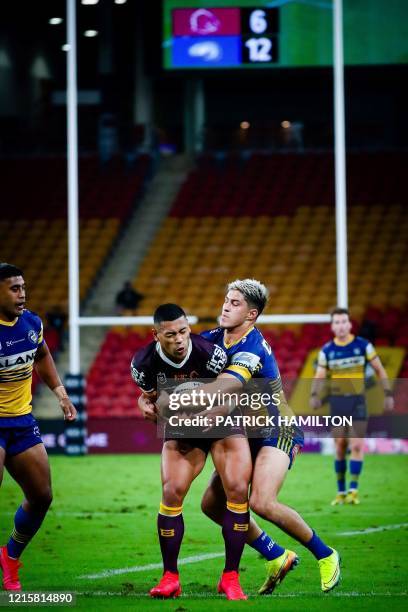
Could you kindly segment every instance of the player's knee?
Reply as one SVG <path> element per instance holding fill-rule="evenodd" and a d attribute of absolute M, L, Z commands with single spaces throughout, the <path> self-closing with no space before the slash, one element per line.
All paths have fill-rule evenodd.
<path fill-rule="evenodd" d="M 363 442 L 362 442 L 358 441 L 360 442 L 355 442 L 351 444 L 350 449 L 352 454 L 359 455 L 361 455 L 363 450 Z"/>
<path fill-rule="evenodd" d="M 257 495 L 251 495 L 249 502 L 249 506 L 251 511 L 262 517 L 266 517 L 270 520 L 274 520 L 275 514 L 277 517 L 277 502 L 273 499 L 266 499 L 265 497 Z"/>
<path fill-rule="evenodd" d="M 347 451 L 348 442 L 347 439 L 341 438 L 340 438 L 336 440 L 336 450 L 337 454 L 341 456 L 340 458 L 344 458 L 345 455 Z"/>
<path fill-rule="evenodd" d="M 265 508 L 265 499 L 264 499 L 260 496 L 252 494 L 250 497 L 249 502 L 249 507 L 252 512 L 254 512 L 260 516 L 262 516 L 266 513 L 264 512 Z"/>
<path fill-rule="evenodd" d="M 53 498 L 52 491 L 51 487 L 46 487 L 39 491 L 34 495 L 27 499 L 31 509 L 40 512 L 46 512 L 50 506 L 52 502 Z"/>
<path fill-rule="evenodd" d="M 248 486 L 244 485 L 246 483 L 234 482 L 229 484 L 229 486 L 225 488 L 226 497 L 229 502 L 241 504 L 246 502 L 248 498 Z"/>
<path fill-rule="evenodd" d="M 163 502 L 166 506 L 173 507 L 178 507 L 182 505 L 186 492 L 184 487 L 181 486 L 176 483 L 169 482 L 163 485 Z"/>

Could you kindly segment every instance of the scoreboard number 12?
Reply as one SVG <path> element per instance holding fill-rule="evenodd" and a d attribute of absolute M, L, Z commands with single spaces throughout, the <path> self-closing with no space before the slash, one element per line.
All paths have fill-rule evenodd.
<path fill-rule="evenodd" d="M 272 62 L 272 57 L 270 52 L 272 48 L 272 43 L 270 39 L 266 38 L 251 38 L 246 41 L 245 45 L 249 50 L 249 62 Z"/>
<path fill-rule="evenodd" d="M 278 44 L 279 22 L 279 9 L 252 9 L 244 8 L 241 12 L 242 52 L 242 59 L 243 63 L 270 63 L 278 61 Z"/>

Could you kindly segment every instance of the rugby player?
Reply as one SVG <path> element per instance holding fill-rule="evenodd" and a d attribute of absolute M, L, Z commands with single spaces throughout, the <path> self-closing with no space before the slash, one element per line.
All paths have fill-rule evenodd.
<path fill-rule="evenodd" d="M 364 457 L 364 436 L 367 419 L 367 410 L 364 394 L 365 369 L 369 363 L 382 383 L 385 396 L 385 411 L 392 411 L 394 407 L 394 400 L 388 376 L 372 344 L 363 338 L 351 334 L 352 325 L 348 310 L 344 308 L 335 308 L 331 314 L 331 328 L 335 338 L 325 344 L 319 352 L 316 372 L 312 385 L 310 403 L 312 408 L 317 409 L 323 404 L 320 395 L 327 378 L 330 377 L 331 387 L 329 398 L 331 416 L 351 416 L 353 420 L 353 427 L 335 427 L 332 432 L 335 440 L 335 460 L 334 465 L 337 481 L 337 493 L 331 504 L 336 505 L 351 504 L 355 505 L 360 503 L 358 492 L 358 481 L 362 470 Z M 348 446 L 351 452 L 349 465 L 350 475 L 350 484 L 348 492 L 346 488 L 347 454 Z"/>
<path fill-rule="evenodd" d="M 38 425 L 31 413 L 31 389 L 33 368 L 57 397 L 65 419 L 72 421 L 76 416 L 76 412 L 58 375 L 53 359 L 43 338 L 43 328 L 41 320 L 36 314 L 25 309 L 26 291 L 22 271 L 13 265 L 0 262 L 0 484 L 2 479 L 4 466 L 23 491 L 25 498 L 15 514 L 14 527 L 7 545 L 0 548 L 0 565 L 3 577 L 2 581 L 4 590 L 21 590 L 18 571 L 21 566 L 19 559 L 25 548 L 39 529 L 52 500 L 50 472 L 47 454 L 41 438 Z"/>
<path fill-rule="evenodd" d="M 267 302 L 268 292 L 264 285 L 253 279 L 232 281 L 228 286 L 220 320 L 220 327 L 203 333 L 204 337 L 219 345 L 228 354 L 229 364 L 214 382 L 200 388 L 209 396 L 217 392 L 222 378 L 224 392 L 230 392 L 242 389 L 250 380 L 267 379 L 273 391 L 280 394 L 279 411 L 283 411 L 287 405 L 283 391 L 278 367 L 271 348 L 255 325 Z M 253 460 L 253 468 L 249 506 L 255 513 L 275 524 L 308 549 L 318 561 L 322 590 L 328 592 L 338 584 L 340 577 L 340 565 L 338 552 L 325 544 L 295 510 L 278 501 L 278 495 L 287 473 L 303 443 L 303 434 L 295 429 L 282 428 L 277 435 L 260 432 L 259 437 L 248 438 Z M 260 594 L 271 593 L 287 574 L 299 561 L 294 551 L 286 550 L 273 541 L 251 518 L 246 542 L 266 558 L 267 575 L 266 580 L 259 590 Z M 215 471 L 202 500 L 202 511 L 216 522 L 220 524 L 225 497 L 220 475 Z M 229 387 L 225 386 L 228 379 Z"/>
<path fill-rule="evenodd" d="M 158 533 L 163 561 L 164 574 L 158 584 L 149 591 L 152 597 L 178 597 L 181 592 L 177 562 L 184 531 L 182 510 L 183 502 L 192 482 L 202 470 L 209 451 L 219 473 L 225 493 L 225 501 L 220 520 L 225 544 L 226 558 L 224 570 L 217 591 L 225 593 L 229 600 L 246 599 L 239 582 L 239 563 L 246 540 L 249 519 L 248 504 L 248 489 L 251 472 L 251 457 L 247 440 L 243 429 L 232 430 L 222 439 L 201 438 L 184 438 L 181 432 L 166 426 L 165 440 L 163 445 L 161 467 L 162 495 L 157 522 Z M 163 304 L 157 308 L 154 314 L 154 341 L 136 353 L 131 362 L 132 377 L 147 398 L 156 399 L 159 381 L 165 390 L 172 380 L 177 379 L 178 384 L 200 378 L 214 378 L 222 371 L 228 360 L 223 349 L 200 336 L 191 333 L 184 311 L 176 304 Z M 153 406 L 150 402 L 152 421 L 156 417 Z"/>

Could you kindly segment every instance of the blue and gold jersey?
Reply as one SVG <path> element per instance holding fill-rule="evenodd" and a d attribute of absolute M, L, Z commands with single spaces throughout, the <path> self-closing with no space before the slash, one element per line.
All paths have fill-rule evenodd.
<path fill-rule="evenodd" d="M 330 380 L 339 382 L 338 387 L 332 383 L 332 391 L 342 393 L 351 391 L 356 394 L 360 394 L 364 392 L 364 381 L 367 364 L 377 356 L 375 349 L 369 341 L 361 337 L 350 335 L 347 341 L 342 342 L 335 338 L 323 346 L 318 356 L 318 365 L 327 369 Z"/>
<path fill-rule="evenodd" d="M 257 328 L 251 327 L 241 338 L 229 344 L 224 343 L 224 329 L 219 328 L 201 333 L 202 335 L 224 349 L 228 357 L 228 363 L 223 372 L 232 375 L 245 385 L 246 391 L 250 394 L 262 392 L 272 394 L 276 393 L 280 394 L 282 390 L 282 384 L 279 369 L 271 347 Z M 280 406 L 269 404 L 260 408 L 260 414 L 275 414 L 281 412 L 284 406 L 282 402 Z"/>
<path fill-rule="evenodd" d="M 219 328 L 201 333 L 207 339 L 224 349 L 228 357 L 228 364 L 223 372 L 233 375 L 240 380 L 243 384 L 248 382 L 252 377 L 261 378 L 280 379 L 279 369 L 271 348 L 258 329 L 252 326 L 241 338 L 235 341 L 230 344 L 226 344 L 224 340 L 224 329 Z"/>
<path fill-rule="evenodd" d="M 35 357 L 37 350 L 43 343 L 43 327 L 40 317 L 28 310 L 24 310 L 21 316 L 10 322 L 0 320 L 0 417 L 14 417 L 30 413 L 32 396 L 31 391 L 32 375 Z"/>
<path fill-rule="evenodd" d="M 247 395 L 250 399 L 249 403 L 240 402 L 239 407 L 244 415 L 253 415 L 255 410 L 258 416 L 293 416 L 284 394 L 279 369 L 271 347 L 262 334 L 256 327 L 251 327 L 241 338 L 229 344 L 225 343 L 224 336 L 225 330 L 221 328 L 203 332 L 202 335 L 224 349 L 228 357 L 228 363 L 223 372 L 234 376 L 244 384 Z M 289 454 L 291 466 L 296 453 L 303 444 L 303 435 L 299 427 L 282 427 L 276 423 L 275 427 L 251 427 L 251 433 L 247 430 L 251 451 L 255 457 L 262 446 L 274 446 Z M 266 405 L 264 398 L 266 394 L 269 399 Z"/>

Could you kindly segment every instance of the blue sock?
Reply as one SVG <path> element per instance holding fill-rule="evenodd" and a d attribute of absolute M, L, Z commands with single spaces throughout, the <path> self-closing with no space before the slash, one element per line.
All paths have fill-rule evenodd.
<path fill-rule="evenodd" d="M 345 476 L 347 469 L 347 463 L 346 459 L 338 460 L 337 458 L 334 463 L 335 470 L 337 478 L 338 493 L 346 493 L 346 485 Z"/>
<path fill-rule="evenodd" d="M 280 546 L 270 538 L 263 530 L 262 534 L 251 543 L 249 545 L 260 553 L 263 557 L 269 561 L 274 559 L 282 555 L 286 550 Z"/>
<path fill-rule="evenodd" d="M 21 505 L 15 514 L 14 523 L 14 528 L 10 538 L 7 544 L 7 551 L 9 556 L 16 559 L 19 558 L 25 548 L 40 527 L 47 512 L 37 513 L 26 512 Z"/>
<path fill-rule="evenodd" d="M 334 550 L 329 547 L 318 537 L 313 530 L 313 535 L 310 541 L 305 545 L 315 557 L 315 558 L 319 560 L 323 558 L 328 557 Z"/>
<path fill-rule="evenodd" d="M 358 482 L 359 476 L 362 470 L 363 462 L 363 461 L 351 459 L 349 464 L 350 470 L 350 475 L 351 479 L 350 484 L 350 490 L 357 490 L 358 488 Z"/>

